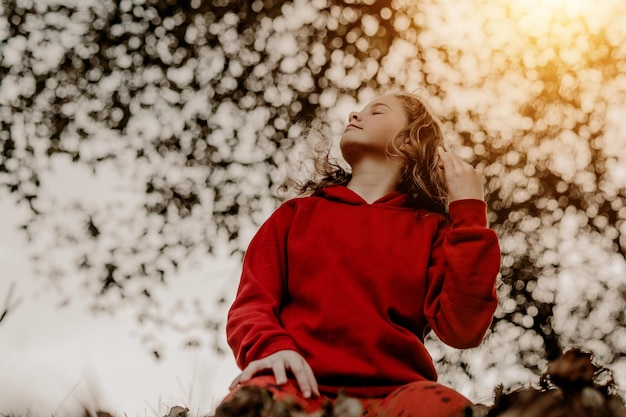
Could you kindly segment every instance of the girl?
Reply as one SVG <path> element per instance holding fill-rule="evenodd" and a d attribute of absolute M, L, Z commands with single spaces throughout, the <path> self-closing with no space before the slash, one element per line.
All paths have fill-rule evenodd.
<path fill-rule="evenodd" d="M 423 416 L 438 417 L 459 415 L 470 402 L 459 393 L 436 383 L 436 369 L 422 341 L 431 329 L 443 342 L 458 349 L 478 346 L 490 325 L 497 302 L 494 283 L 499 270 L 500 254 L 496 233 L 488 228 L 480 173 L 456 156 L 443 150 L 444 142 L 439 123 L 416 95 L 398 94 L 376 98 L 361 111 L 351 113 L 340 143 L 342 155 L 351 168 L 350 174 L 326 159 L 326 175 L 319 181 L 309 181 L 300 188 L 311 195 L 286 201 L 261 227 L 246 252 L 239 290 L 227 317 L 227 339 L 243 372 L 231 383 L 231 393 L 216 412 L 226 414 L 227 404 L 243 386 L 266 387 L 275 399 L 290 398 L 310 413 L 321 410 L 323 405 L 334 402 L 340 390 L 360 400 L 365 417 Z"/>

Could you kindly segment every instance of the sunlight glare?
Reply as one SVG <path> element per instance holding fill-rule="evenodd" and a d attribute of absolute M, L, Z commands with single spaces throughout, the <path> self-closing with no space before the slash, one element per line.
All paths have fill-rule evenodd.
<path fill-rule="evenodd" d="M 507 14 L 515 23 L 518 35 L 538 40 L 547 48 L 574 50 L 583 50 L 587 47 L 579 42 L 591 34 L 597 33 L 618 15 L 620 10 L 624 10 L 624 0 L 604 0 L 600 2 L 593 0 L 500 0 L 502 5 L 507 9 Z"/>
<path fill-rule="evenodd" d="M 591 6 L 596 2 L 592 0 L 540 0 L 539 2 L 544 4 L 544 7 L 550 9 L 554 12 L 563 12 L 568 18 L 572 19 L 578 17 L 582 15 L 586 12 L 591 10 Z"/>
<path fill-rule="evenodd" d="M 569 21 L 581 18 L 583 20 L 594 13 L 598 8 L 598 2 L 594 0 L 527 0 L 523 1 L 515 0 L 506 0 L 513 16 L 532 16 L 541 21 L 564 20 Z"/>

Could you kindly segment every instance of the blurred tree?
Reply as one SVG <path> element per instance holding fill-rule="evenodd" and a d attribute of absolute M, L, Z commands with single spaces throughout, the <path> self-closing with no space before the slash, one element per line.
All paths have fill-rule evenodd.
<path fill-rule="evenodd" d="M 452 146 L 484 171 L 492 225 L 501 237 L 504 254 L 500 292 L 503 300 L 484 350 L 460 354 L 428 340 L 450 383 L 515 366 L 537 373 L 568 344 L 591 347 L 607 365 L 625 358 L 624 263 L 626 134 L 621 115 L 626 111 L 626 5 L 617 0 L 578 9 L 557 2 L 433 1 L 273 1 L 185 0 L 56 1 L 6 0 L 2 3 L 0 86 L 0 185 L 19 201 L 30 206 L 33 218 L 23 226 L 31 239 L 41 273 L 57 279 L 75 268 L 82 270 L 88 294 L 99 294 L 93 305 L 108 310 L 123 300 L 150 299 L 156 282 L 166 282 L 179 266 L 225 248 L 240 256 L 254 230 L 279 202 L 273 191 L 283 180 L 293 150 L 306 139 L 307 126 L 329 135 L 337 135 L 343 123 L 331 110 L 365 100 L 377 91 L 391 86 L 421 93 L 441 117 Z M 88 167 L 101 175 L 116 174 L 126 191 L 125 198 L 104 204 L 64 203 L 45 195 L 45 177 L 60 161 Z M 221 321 L 202 306 L 215 302 L 224 304 L 226 295 L 218 293 L 213 301 L 199 295 L 193 301 L 198 326 L 221 332 Z M 156 303 L 141 318 L 168 322 Z M 43 232 L 54 230 L 53 239 Z"/>
<path fill-rule="evenodd" d="M 0 323 L 7 318 L 8 315 L 13 312 L 20 303 L 22 299 L 14 299 L 15 283 L 16 282 L 12 282 L 9 287 L 4 301 L 4 305 L 0 309 Z"/>

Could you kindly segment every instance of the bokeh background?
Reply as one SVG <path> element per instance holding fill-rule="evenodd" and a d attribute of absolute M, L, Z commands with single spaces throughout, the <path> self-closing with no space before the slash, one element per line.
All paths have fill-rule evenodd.
<path fill-rule="evenodd" d="M 514 387 L 535 381 L 549 360 L 573 345 L 592 350 L 598 362 L 613 369 L 620 384 L 626 387 L 626 3 L 622 0 L 396 0 L 392 1 L 66 0 L 2 0 L 0 18 L 0 251 L 0 365 L 11 372 L 0 372 L 0 408 L 61 411 L 80 405 L 162 416 L 164 407 L 186 402 L 196 413 L 209 413 L 236 372 L 223 335 L 225 313 L 236 289 L 240 259 L 257 227 L 282 200 L 276 190 L 288 174 L 298 173 L 301 151 L 311 144 L 310 129 L 335 139 L 342 132 L 348 113 L 383 91 L 404 90 L 421 94 L 440 117 L 451 148 L 484 172 L 490 222 L 501 238 L 503 261 L 498 289 L 502 301 L 484 345 L 464 352 L 445 347 L 433 337 L 427 341 L 443 381 L 475 400 L 489 403 L 495 384 Z"/>

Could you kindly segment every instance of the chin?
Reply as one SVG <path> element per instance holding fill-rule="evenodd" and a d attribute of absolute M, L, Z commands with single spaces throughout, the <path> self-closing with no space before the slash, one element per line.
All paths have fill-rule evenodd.
<path fill-rule="evenodd" d="M 342 155 L 344 159 L 348 160 L 349 155 L 355 152 L 358 148 L 359 147 L 357 143 L 356 144 L 354 140 L 347 139 L 343 136 L 339 143 L 339 147 Z"/>

